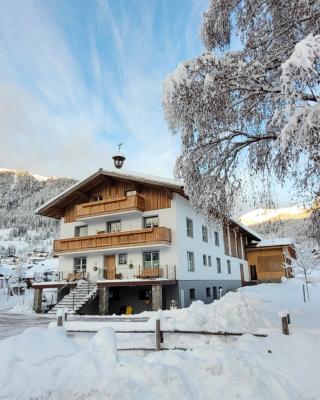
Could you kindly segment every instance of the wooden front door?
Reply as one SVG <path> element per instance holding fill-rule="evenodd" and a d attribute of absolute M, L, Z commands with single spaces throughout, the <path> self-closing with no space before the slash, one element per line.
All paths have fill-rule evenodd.
<path fill-rule="evenodd" d="M 116 268 L 115 259 L 115 255 L 109 255 L 104 257 L 104 278 L 110 280 L 114 280 L 115 278 Z"/>

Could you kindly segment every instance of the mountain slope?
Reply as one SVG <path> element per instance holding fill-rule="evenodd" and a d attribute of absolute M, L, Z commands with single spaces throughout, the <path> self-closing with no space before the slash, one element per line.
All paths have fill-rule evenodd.
<path fill-rule="evenodd" d="M 34 175 L 27 172 L 0 169 L 0 255 L 17 250 L 12 243 L 17 242 L 25 242 L 28 246 L 19 246 L 30 250 L 36 248 L 41 248 L 51 243 L 57 232 L 58 225 L 58 221 L 36 215 L 35 210 L 51 198 L 55 196 L 75 183 L 75 180 L 67 178 L 51 178 Z M 7 246 L 11 246 L 10 250 Z"/>

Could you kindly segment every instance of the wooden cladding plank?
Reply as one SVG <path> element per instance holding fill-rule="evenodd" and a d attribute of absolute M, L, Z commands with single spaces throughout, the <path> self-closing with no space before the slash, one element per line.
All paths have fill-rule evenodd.
<path fill-rule="evenodd" d="M 169 228 L 161 227 L 155 227 L 148 229 L 144 229 L 137 231 L 132 231 L 112 233 L 91 236 L 57 240 L 54 243 L 54 251 L 59 252 L 74 251 L 81 250 L 118 247 L 140 245 L 138 244 L 164 243 L 171 244 L 171 232 Z"/>

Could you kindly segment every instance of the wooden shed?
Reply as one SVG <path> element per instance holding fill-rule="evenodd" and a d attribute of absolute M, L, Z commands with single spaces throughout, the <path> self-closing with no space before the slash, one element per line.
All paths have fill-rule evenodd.
<path fill-rule="evenodd" d="M 295 257 L 295 250 L 291 238 L 276 238 L 278 239 L 262 240 L 261 242 L 252 244 L 246 247 L 246 250 L 251 281 L 262 282 L 280 282 L 282 277 L 290 278 L 293 277 L 291 265 L 291 259 Z"/>

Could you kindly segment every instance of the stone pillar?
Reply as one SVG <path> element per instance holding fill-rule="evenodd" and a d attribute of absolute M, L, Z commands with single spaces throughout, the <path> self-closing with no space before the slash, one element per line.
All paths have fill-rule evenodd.
<path fill-rule="evenodd" d="M 162 285 L 152 285 L 152 311 L 157 311 L 160 309 L 162 309 Z"/>
<path fill-rule="evenodd" d="M 42 289 L 38 288 L 34 288 L 34 295 L 33 306 L 33 310 L 37 313 L 41 313 L 42 311 Z"/>
<path fill-rule="evenodd" d="M 99 290 L 99 314 L 102 315 L 108 315 L 109 297 L 109 287 L 100 287 Z"/>

